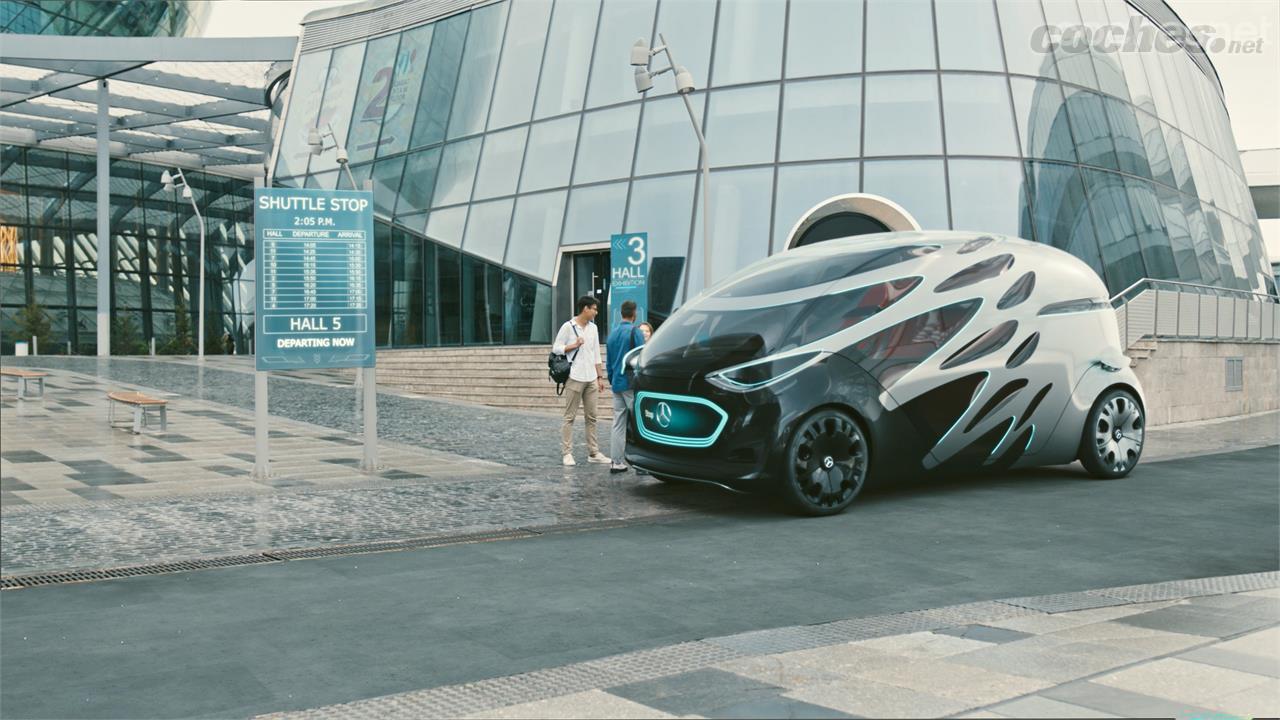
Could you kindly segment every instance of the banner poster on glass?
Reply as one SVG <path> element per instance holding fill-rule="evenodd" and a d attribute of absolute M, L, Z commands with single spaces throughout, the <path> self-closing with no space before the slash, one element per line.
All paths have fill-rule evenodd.
<path fill-rule="evenodd" d="M 611 263 L 609 296 L 607 302 L 609 313 L 608 328 L 614 328 L 621 322 L 621 306 L 627 299 L 637 304 L 636 322 L 643 322 L 647 319 L 648 281 L 648 234 L 644 232 L 611 235 Z"/>

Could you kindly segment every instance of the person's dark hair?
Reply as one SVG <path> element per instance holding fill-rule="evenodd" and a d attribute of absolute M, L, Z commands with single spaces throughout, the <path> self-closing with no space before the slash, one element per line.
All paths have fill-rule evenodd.
<path fill-rule="evenodd" d="M 584 309 L 598 305 L 598 300 L 591 296 L 585 296 L 585 295 L 576 300 L 575 310 L 575 314 L 581 314 Z"/>
<path fill-rule="evenodd" d="M 637 304 L 633 300 L 628 300 L 623 302 L 620 308 L 620 314 L 623 319 L 634 319 L 637 308 Z"/>

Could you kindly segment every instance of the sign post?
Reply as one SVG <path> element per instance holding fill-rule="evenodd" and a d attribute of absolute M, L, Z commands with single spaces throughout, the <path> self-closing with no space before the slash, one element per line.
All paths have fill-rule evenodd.
<path fill-rule="evenodd" d="M 255 188 L 256 284 L 255 323 L 256 376 L 255 397 L 262 396 L 261 407 L 256 399 L 257 473 L 267 473 L 266 373 L 272 370 L 325 368 L 355 368 L 363 375 L 365 443 L 363 469 L 376 468 L 376 403 L 373 264 L 373 204 L 372 191 L 299 189 L 295 188 Z"/>
<path fill-rule="evenodd" d="M 608 301 L 609 317 L 609 328 L 615 328 L 621 321 L 621 304 L 627 300 L 633 301 L 637 304 L 636 322 L 645 322 L 647 315 L 648 285 L 648 256 L 647 252 L 648 238 L 646 232 L 619 234 L 611 236 L 611 267 L 610 288 Z"/>

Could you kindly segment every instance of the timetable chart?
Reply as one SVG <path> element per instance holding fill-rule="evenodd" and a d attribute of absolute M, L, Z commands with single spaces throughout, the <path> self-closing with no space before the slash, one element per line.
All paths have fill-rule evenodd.
<path fill-rule="evenodd" d="M 369 297 L 367 282 L 369 271 L 366 262 L 369 239 L 365 230 L 263 229 L 260 255 L 263 274 L 263 284 L 260 292 L 264 311 L 333 311 L 366 309 Z"/>

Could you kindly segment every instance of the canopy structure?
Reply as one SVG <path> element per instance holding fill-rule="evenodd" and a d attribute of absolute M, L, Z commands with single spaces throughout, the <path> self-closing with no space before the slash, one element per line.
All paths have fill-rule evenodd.
<path fill-rule="evenodd" d="M 240 177 L 262 176 L 271 141 L 271 109 L 295 56 L 296 38 L 140 38 L 4 35 L 0 45 L 0 138 L 7 142 L 94 153 L 98 148 L 100 113 L 104 111 L 110 156 L 202 169 Z"/>

